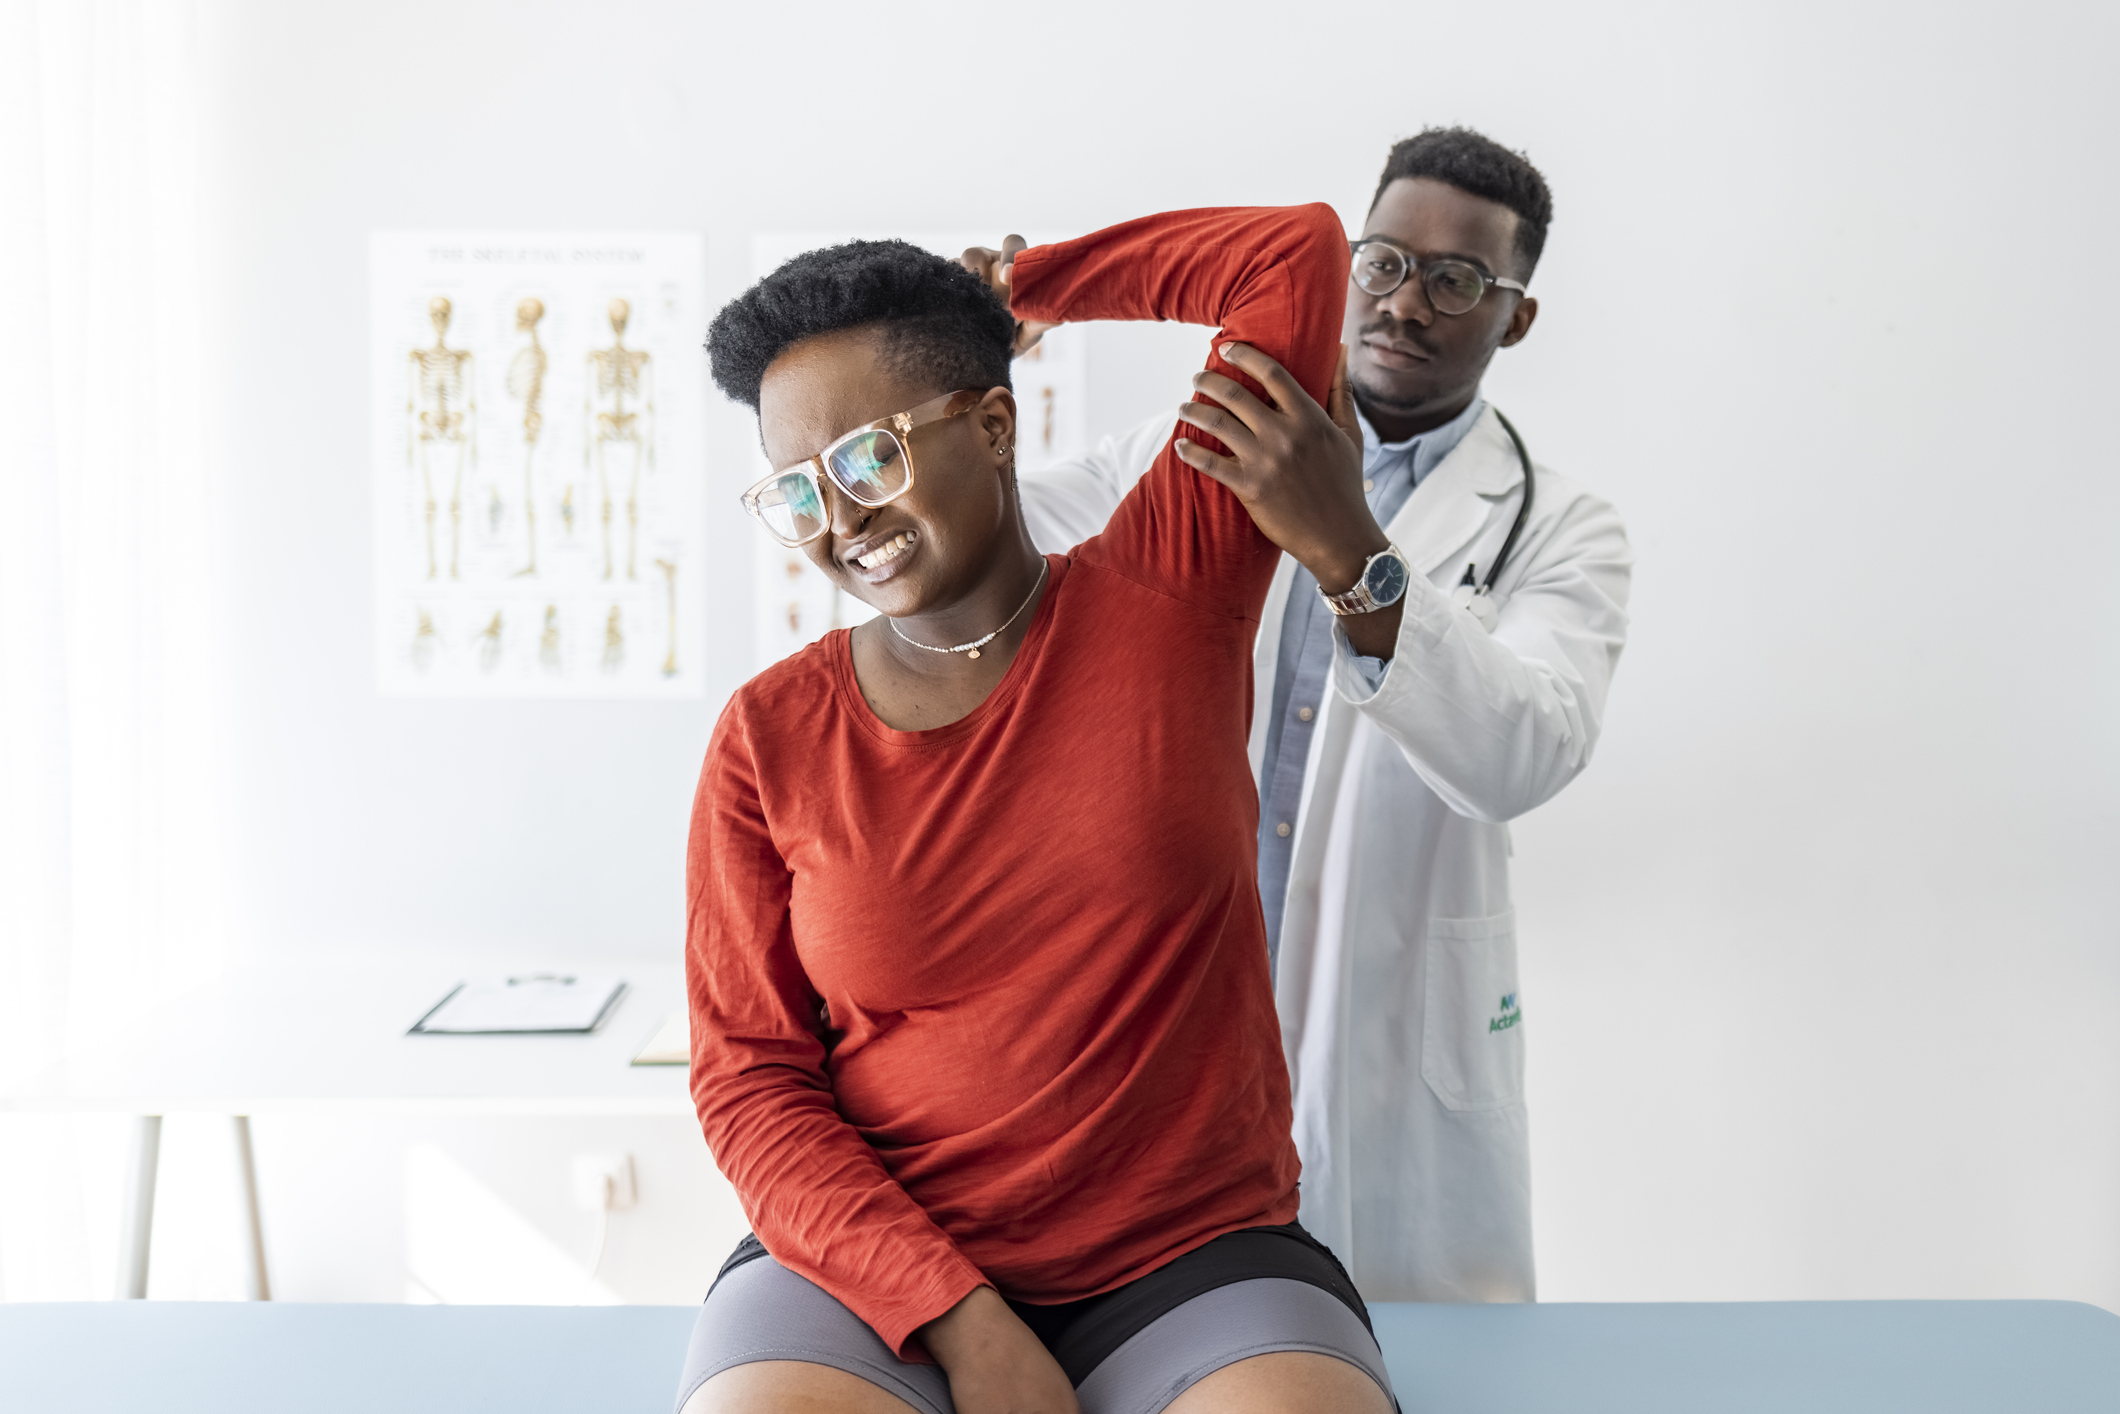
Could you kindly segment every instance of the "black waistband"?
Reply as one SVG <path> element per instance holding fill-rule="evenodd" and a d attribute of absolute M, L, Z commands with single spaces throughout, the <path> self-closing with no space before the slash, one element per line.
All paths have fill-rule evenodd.
<path fill-rule="evenodd" d="M 1262 1278 L 1278 1278 L 1310 1283 L 1338 1299 L 1368 1328 L 1369 1314 L 1352 1281 L 1330 1250 L 1296 1223 L 1245 1229 L 1222 1235 L 1134 1281 L 1102 1295 L 1057 1306 L 1011 1301 L 1010 1305 L 1048 1347 L 1073 1384 L 1078 1385 L 1119 1346 L 1164 1315 L 1196 1297 L 1233 1283 Z"/>
<path fill-rule="evenodd" d="M 767 1251 L 760 1240 L 753 1233 L 747 1233 L 721 1266 L 707 1294 L 711 1299 L 713 1291 L 729 1273 L 749 1262 L 768 1255 Z"/>

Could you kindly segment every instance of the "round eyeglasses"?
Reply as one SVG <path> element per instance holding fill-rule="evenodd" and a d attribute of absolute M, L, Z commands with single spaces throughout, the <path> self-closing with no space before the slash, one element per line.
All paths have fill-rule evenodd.
<path fill-rule="evenodd" d="M 1385 240 L 1373 238 L 1351 243 L 1353 282 L 1366 293 L 1377 298 L 1394 292 L 1413 273 L 1418 271 L 1428 300 L 1438 313 L 1459 316 L 1475 308 L 1490 285 L 1527 294 L 1527 286 L 1514 280 L 1491 275 L 1470 262 L 1449 257 L 1424 262 Z"/>

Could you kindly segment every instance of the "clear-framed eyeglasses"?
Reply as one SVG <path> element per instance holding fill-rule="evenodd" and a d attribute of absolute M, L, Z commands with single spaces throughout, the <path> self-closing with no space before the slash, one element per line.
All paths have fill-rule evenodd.
<path fill-rule="evenodd" d="M 1495 276 L 1469 262 L 1451 257 L 1425 262 L 1385 240 L 1372 238 L 1351 243 L 1353 261 L 1351 276 L 1356 286 L 1371 296 L 1382 297 L 1398 289 L 1412 273 L 1418 272 L 1431 307 L 1443 315 L 1461 315 L 1475 308 L 1490 286 L 1527 294 L 1527 286 L 1514 280 Z"/>
<path fill-rule="evenodd" d="M 876 508 L 897 500 L 913 487 L 916 472 L 909 447 L 911 430 L 928 423 L 960 415 L 978 405 L 985 391 L 965 388 L 845 433 L 809 459 L 771 474 L 741 494 L 742 504 L 776 540 L 792 548 L 807 544 L 823 535 L 830 525 L 825 505 L 824 481 L 862 506 Z"/>

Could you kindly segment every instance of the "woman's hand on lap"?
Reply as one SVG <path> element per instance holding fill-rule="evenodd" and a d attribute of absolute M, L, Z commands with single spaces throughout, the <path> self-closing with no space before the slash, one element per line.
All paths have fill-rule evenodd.
<path fill-rule="evenodd" d="M 1080 1414 L 1075 1393 L 1065 1373 L 1039 1339 L 991 1287 L 978 1287 L 944 1315 L 920 1328 L 920 1339 L 948 1375 L 952 1401 L 958 1414 Z"/>
<path fill-rule="evenodd" d="M 1005 306 L 1010 304 L 1010 275 L 1015 256 L 1027 248 L 1027 242 L 1019 235 L 1011 234 L 1005 238 L 1001 249 L 979 247 L 967 248 L 960 257 L 960 264 L 980 278 Z M 1058 326 L 1052 323 L 1017 319 L 1013 351 L 1020 358 L 1038 343 L 1044 332 Z"/>

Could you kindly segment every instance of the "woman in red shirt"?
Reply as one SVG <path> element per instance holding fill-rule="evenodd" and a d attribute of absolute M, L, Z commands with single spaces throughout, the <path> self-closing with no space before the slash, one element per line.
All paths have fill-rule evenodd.
<path fill-rule="evenodd" d="M 744 498 L 765 528 L 881 613 L 763 672 L 735 694 L 714 732 L 695 803 L 687 877 L 693 1092 L 708 1143 L 755 1225 L 705 1302 L 679 1397 L 685 1410 L 1089 1411 L 1390 1409 L 1388 1383 L 1359 1298 L 1331 1255 L 1295 1225 L 1298 1170 L 1255 877 L 1256 795 L 1247 755 L 1252 637 L 1279 551 L 1234 492 L 1183 464 L 1227 448 L 1174 443 L 1096 538 L 1059 557 L 1035 552 L 1016 504 L 1009 360 L 1018 320 L 1165 319 L 1208 325 L 1271 356 L 1321 400 L 1333 372 L 1349 254 L 1337 218 L 1323 206 L 1174 212 L 1017 255 L 1007 274 L 1008 310 L 969 272 L 898 242 L 860 242 L 796 258 L 720 312 L 708 339 L 716 383 L 755 409 L 774 474 Z M 1367 509 L 1356 484 L 1321 491 L 1305 525 Z M 1196 385 L 1234 407 L 1246 397 L 1218 356 Z M 1229 414 L 1196 403 L 1188 420 L 1213 427 Z"/>

